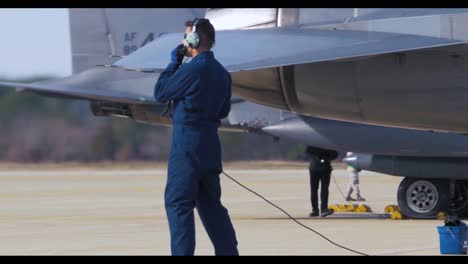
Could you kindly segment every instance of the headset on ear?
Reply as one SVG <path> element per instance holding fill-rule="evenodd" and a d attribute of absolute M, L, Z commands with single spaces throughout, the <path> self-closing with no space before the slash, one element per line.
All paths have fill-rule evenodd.
<path fill-rule="evenodd" d="M 196 18 L 195 19 L 193 22 L 192 32 L 191 32 L 188 34 L 187 34 L 186 38 L 185 38 L 190 48 L 198 48 L 200 44 L 200 39 L 199 35 L 196 31 L 196 27 L 200 19 Z"/>

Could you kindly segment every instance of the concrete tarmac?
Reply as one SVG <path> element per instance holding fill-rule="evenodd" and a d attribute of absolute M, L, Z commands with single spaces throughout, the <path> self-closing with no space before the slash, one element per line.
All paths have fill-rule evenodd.
<path fill-rule="evenodd" d="M 5 169 L 0 171 L 0 255 L 170 255 L 169 235 L 163 199 L 166 176 L 166 169 L 118 170 L 75 169 L 65 170 L 15 170 Z M 309 218 L 310 209 L 308 172 L 306 166 L 303 170 L 297 169 L 250 170 L 230 168 L 225 171 L 244 184 L 276 203 L 304 224 L 320 232 L 339 244 L 372 255 L 439 255 L 439 239 L 436 226 L 444 224 L 442 220 L 390 220 L 383 214 L 384 206 L 396 203 L 396 190 L 402 178 L 367 172 L 361 173 L 361 192 L 374 212 L 370 214 L 341 213 L 325 218 Z M 317 235 L 296 224 L 279 211 L 237 185 L 222 175 L 223 202 L 230 213 L 238 236 L 239 250 L 242 255 L 352 255 L 353 253 L 336 247 Z M 330 187 L 330 203 L 345 203 L 339 189 L 345 192 L 348 181 L 345 170 L 334 170 Z M 197 242 L 196 255 L 213 255 L 211 243 L 196 213 Z"/>

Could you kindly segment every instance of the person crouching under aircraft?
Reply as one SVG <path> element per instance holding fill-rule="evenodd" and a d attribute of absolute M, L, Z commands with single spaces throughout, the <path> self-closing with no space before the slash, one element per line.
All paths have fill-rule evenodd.
<path fill-rule="evenodd" d="M 176 47 L 171 53 L 171 62 L 160 76 L 155 86 L 154 95 L 157 101 L 163 103 L 174 102 L 172 139 L 168 169 L 168 177 L 165 192 L 165 206 L 168 219 L 171 239 L 171 251 L 173 255 L 193 255 L 195 250 L 195 229 L 193 209 L 196 207 L 202 222 L 214 246 L 216 255 L 238 255 L 236 234 L 229 216 L 228 212 L 221 202 L 221 189 L 219 176 L 222 171 L 221 150 L 218 134 L 221 119 L 227 117 L 230 111 L 231 87 L 231 77 L 227 70 L 215 59 L 211 49 L 215 42 L 215 30 L 209 20 L 201 18 L 186 22 L 186 33 L 182 44 Z M 184 55 L 193 58 L 191 62 L 181 65 Z"/>

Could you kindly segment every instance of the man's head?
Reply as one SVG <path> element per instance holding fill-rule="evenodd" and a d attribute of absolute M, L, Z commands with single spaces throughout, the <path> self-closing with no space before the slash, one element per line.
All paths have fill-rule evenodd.
<path fill-rule="evenodd" d="M 215 31 L 213 26 L 208 19 L 200 18 L 193 21 L 187 21 L 185 24 L 186 28 L 185 35 L 183 42 L 187 49 L 185 56 L 189 57 L 194 57 L 200 53 L 204 51 L 209 51 L 215 43 Z"/>

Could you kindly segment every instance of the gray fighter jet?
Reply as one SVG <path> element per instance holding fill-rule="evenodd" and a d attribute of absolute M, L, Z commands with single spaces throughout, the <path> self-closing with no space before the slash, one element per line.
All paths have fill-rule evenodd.
<path fill-rule="evenodd" d="M 216 38 L 215 56 L 232 73 L 234 94 L 232 114 L 223 122 L 223 128 L 269 134 L 329 150 L 366 153 L 347 158 L 346 162 L 366 169 L 405 177 L 398 190 L 398 201 L 405 214 L 417 218 L 433 217 L 451 202 L 451 209 L 460 214 L 468 214 L 468 158 L 468 141 L 464 134 L 431 131 L 453 131 L 463 133 L 468 131 L 468 122 L 462 117 L 468 110 L 464 103 L 468 94 L 463 87 L 466 82 L 466 41 L 468 34 L 464 29 L 468 14 L 467 9 L 282 9 L 135 9 L 130 11 L 118 9 L 70 10 L 74 75 L 70 77 L 28 84 L 2 83 L 18 90 L 91 101 L 91 110 L 97 115 L 114 115 L 132 118 L 140 122 L 155 124 L 169 124 L 170 120 L 160 115 L 164 107 L 153 99 L 153 87 L 160 73 L 169 62 L 169 52 L 181 41 L 183 21 L 204 16 L 210 19 L 218 30 Z"/>

